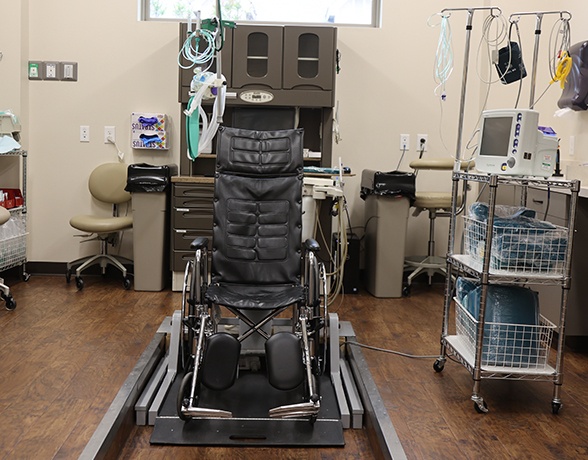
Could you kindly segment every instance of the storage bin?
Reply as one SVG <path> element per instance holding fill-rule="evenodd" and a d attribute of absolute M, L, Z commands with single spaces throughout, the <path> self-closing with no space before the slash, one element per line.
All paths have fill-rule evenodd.
<path fill-rule="evenodd" d="M 548 274 L 559 275 L 563 273 L 567 248 L 567 228 L 551 225 L 528 227 L 513 225 L 494 225 L 492 232 L 492 244 L 490 256 L 490 269 L 531 274 Z M 487 222 L 464 216 L 464 236 L 465 254 L 471 257 L 474 263 L 481 267 L 484 257 L 487 226 Z"/>
<path fill-rule="evenodd" d="M 530 369 L 539 370 L 547 368 L 551 343 L 556 326 L 540 314 L 538 325 L 489 322 L 485 322 L 484 333 L 482 344 L 482 366 L 486 367 L 490 366 L 502 368 Z M 479 321 L 472 316 L 458 300 L 454 298 L 456 305 L 456 333 L 463 338 L 468 351 L 474 356 L 476 351 L 476 340 Z"/>

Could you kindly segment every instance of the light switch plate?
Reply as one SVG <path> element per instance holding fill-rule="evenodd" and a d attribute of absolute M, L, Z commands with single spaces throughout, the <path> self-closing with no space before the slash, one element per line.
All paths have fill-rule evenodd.
<path fill-rule="evenodd" d="M 78 77 L 78 64 L 75 62 L 60 62 L 60 73 L 62 81 L 77 81 Z"/>

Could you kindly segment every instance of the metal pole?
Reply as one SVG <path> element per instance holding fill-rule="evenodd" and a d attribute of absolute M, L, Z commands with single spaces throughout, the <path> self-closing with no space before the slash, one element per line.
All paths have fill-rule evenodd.
<path fill-rule="evenodd" d="M 534 50 L 532 65 L 529 108 L 533 110 L 534 104 L 536 84 L 537 67 L 541 30 L 542 20 L 544 15 L 558 14 L 564 20 L 569 21 L 573 15 L 567 11 L 564 10 L 560 11 L 549 11 L 527 12 L 520 12 L 511 14 L 508 21 L 512 23 L 518 22 L 521 16 L 530 15 L 536 15 Z"/>
<path fill-rule="evenodd" d="M 480 8 L 466 8 L 444 9 L 440 12 L 443 13 L 457 11 L 467 11 L 466 34 L 466 39 L 464 55 L 462 82 L 459 116 L 457 141 L 456 146 L 456 152 L 454 170 L 455 174 L 459 172 L 461 167 L 461 154 L 465 108 L 465 102 L 467 85 L 469 56 L 473 15 L 476 10 L 490 10 L 493 15 L 494 10 L 498 11 L 498 15 L 501 14 L 500 8 L 494 7 L 482 7 Z"/>
<path fill-rule="evenodd" d="M 537 14 L 536 18 L 535 35 L 534 51 L 532 67 L 531 85 L 530 92 L 529 108 L 533 110 L 535 95 L 536 79 L 537 71 L 537 67 L 539 47 L 542 19 L 544 14 Z"/>

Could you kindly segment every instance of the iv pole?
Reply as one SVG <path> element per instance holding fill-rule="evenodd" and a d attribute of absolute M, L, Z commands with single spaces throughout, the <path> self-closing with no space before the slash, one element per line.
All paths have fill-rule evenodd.
<path fill-rule="evenodd" d="M 467 11 L 466 32 L 466 39 L 464 55 L 462 82 L 460 101 L 458 128 L 455 159 L 453 171 L 452 198 L 452 213 L 457 216 L 458 208 L 458 179 L 454 176 L 461 171 L 461 155 L 466 95 L 471 35 L 473 18 L 475 11 L 482 10 L 490 11 L 490 14 L 496 17 L 500 16 L 502 13 L 501 9 L 497 7 L 477 7 L 475 8 L 453 8 L 443 9 L 440 14 L 450 14 L 457 11 Z M 454 231 L 452 231 L 453 219 L 450 219 L 449 237 L 448 246 L 448 254 L 454 246 L 455 240 Z M 466 186 L 466 182 L 464 182 L 464 189 Z"/>
<path fill-rule="evenodd" d="M 454 12 L 457 11 L 467 11 L 466 34 L 466 38 L 463 69 L 459 116 L 455 163 L 454 168 L 454 172 L 459 172 L 461 167 L 461 154 L 465 106 L 466 91 L 468 75 L 468 68 L 471 36 L 472 24 L 474 12 L 478 10 L 489 10 L 492 15 L 496 17 L 502 13 L 499 7 L 479 7 L 475 8 L 450 8 L 441 10 L 441 14 Z"/>
<path fill-rule="evenodd" d="M 474 12 L 478 10 L 489 10 L 491 15 L 497 17 L 502 14 L 499 7 L 480 7 L 478 8 L 459 8 L 442 10 L 441 14 L 450 13 L 456 11 L 467 11 L 466 34 L 460 104 L 456 153 L 452 178 L 452 215 L 456 216 L 458 212 L 459 198 L 458 192 L 459 180 L 458 174 L 461 170 L 461 154 L 465 108 L 466 90 L 467 86 L 469 57 L 472 25 Z M 481 352 L 478 352 L 474 367 L 473 378 L 475 382 L 472 399 L 482 411 L 487 411 L 483 405 L 483 399 L 478 395 L 481 377 Z M 448 331 L 448 313 L 452 299 L 451 290 L 451 283 L 447 281 L 443 317 L 443 335 Z M 455 219 L 451 218 L 449 226 L 449 233 L 447 254 L 451 253 L 455 244 Z M 481 308 L 482 319 L 478 326 L 478 334 L 483 334 L 485 305 L 482 301 Z M 441 344 L 440 359 L 445 362 L 445 344 Z M 452 273 L 452 267 L 447 256 L 447 276 L 450 277 Z M 488 280 L 482 280 L 482 299 L 486 295 L 484 283 Z M 465 204 L 465 193 L 467 185 L 467 179 L 464 183 L 464 206 Z M 492 221 L 487 224 L 492 226 Z"/>
<path fill-rule="evenodd" d="M 560 11 L 552 11 L 530 12 L 522 12 L 514 13 L 509 16 L 509 22 L 515 24 L 519 22 L 521 16 L 530 15 L 536 15 L 534 50 L 532 65 L 531 82 L 529 106 L 530 110 L 534 108 L 534 103 L 537 72 L 537 66 L 542 19 L 543 20 L 543 15 L 558 14 L 562 20 L 568 22 L 571 20 L 572 16 L 570 12 L 564 10 Z"/>

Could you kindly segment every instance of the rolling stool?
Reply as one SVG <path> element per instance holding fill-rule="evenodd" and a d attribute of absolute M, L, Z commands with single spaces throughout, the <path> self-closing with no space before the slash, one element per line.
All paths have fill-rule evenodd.
<path fill-rule="evenodd" d="M 428 284 L 431 285 L 433 276 L 437 273 L 446 276 L 446 257 L 435 256 L 435 221 L 437 217 L 451 217 L 452 192 L 420 192 L 417 187 L 413 216 L 417 216 L 425 209 L 429 214 L 429 233 L 428 250 L 426 256 L 413 256 L 405 257 L 405 270 L 412 269 L 407 278 L 407 282 L 403 288 L 403 294 L 406 296 L 410 294 L 411 284 L 416 277 L 424 273 L 428 274 Z M 441 159 L 419 159 L 412 161 L 409 165 L 417 174 L 421 170 L 432 170 L 449 171 L 453 170 L 455 161 L 451 158 L 443 158 Z M 474 161 L 462 161 L 461 170 L 471 169 L 474 165 Z M 458 207 L 461 206 L 462 196 L 458 196 Z"/>

